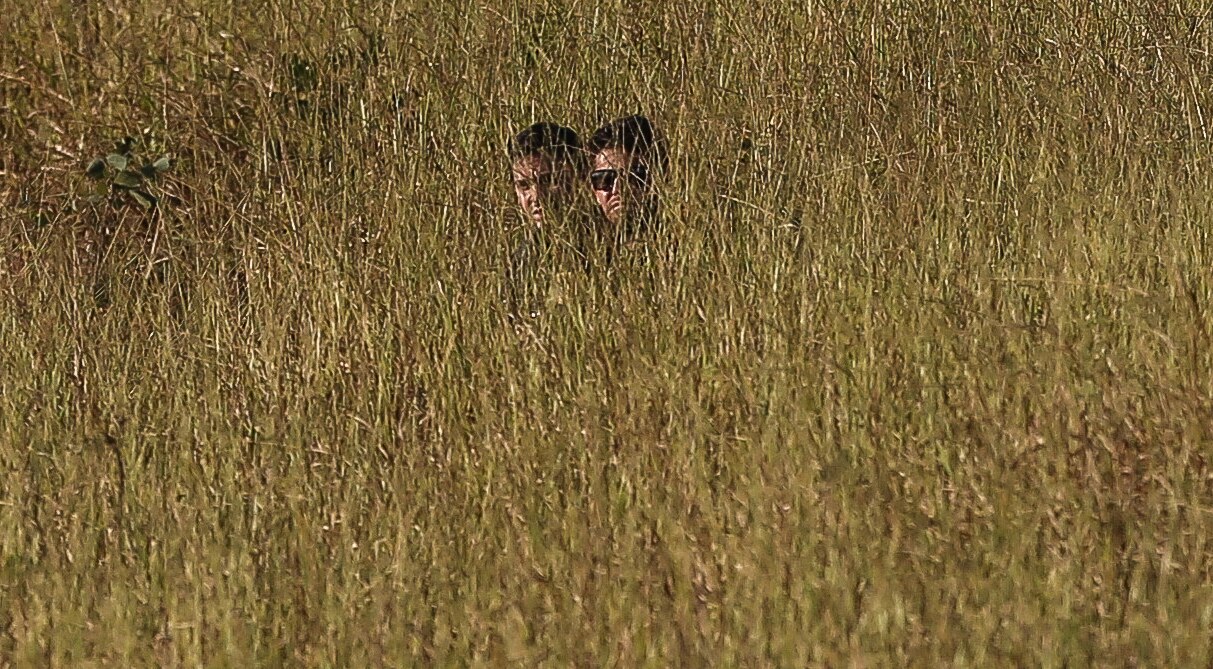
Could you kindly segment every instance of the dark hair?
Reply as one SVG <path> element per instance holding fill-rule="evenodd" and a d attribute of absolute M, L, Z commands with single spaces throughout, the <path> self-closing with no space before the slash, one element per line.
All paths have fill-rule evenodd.
<path fill-rule="evenodd" d="M 663 169 L 669 166 L 665 140 L 653 127 L 648 118 L 639 114 L 617 119 L 597 129 L 593 134 L 588 147 L 590 153 L 595 154 L 603 150 L 613 148 L 625 150 L 648 157 L 650 162 Z"/>
<path fill-rule="evenodd" d="M 546 155 L 555 161 L 569 162 L 579 169 L 583 167 L 586 161 L 586 156 L 579 135 L 571 128 L 548 122 L 540 122 L 527 127 L 511 140 L 509 147 L 511 161 L 538 154 Z"/>

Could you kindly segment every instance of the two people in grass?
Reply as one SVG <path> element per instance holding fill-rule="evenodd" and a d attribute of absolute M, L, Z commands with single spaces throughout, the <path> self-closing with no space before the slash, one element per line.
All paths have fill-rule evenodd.
<path fill-rule="evenodd" d="M 585 270 L 604 260 L 609 265 L 623 247 L 640 241 L 657 220 L 658 200 L 654 185 L 657 178 L 669 165 L 664 142 L 645 116 L 634 115 L 614 120 L 597 129 L 585 145 L 573 129 L 553 123 L 537 123 L 519 132 L 510 143 L 511 174 L 518 205 L 527 222 L 519 231 L 509 263 L 510 284 L 516 309 L 532 313 L 538 297 L 530 293 L 543 289 L 546 281 L 539 275 L 561 264 L 560 257 L 571 253 Z"/>
<path fill-rule="evenodd" d="M 653 223 L 659 209 L 653 181 L 668 165 L 664 142 L 645 116 L 634 115 L 615 120 L 597 129 L 584 147 L 575 130 L 552 123 L 537 123 L 521 131 L 510 144 L 513 184 L 520 209 L 538 226 L 551 218 L 578 214 L 593 232 L 611 237 L 635 235 Z M 596 206 L 589 212 L 579 204 L 586 192 L 592 193 Z"/>

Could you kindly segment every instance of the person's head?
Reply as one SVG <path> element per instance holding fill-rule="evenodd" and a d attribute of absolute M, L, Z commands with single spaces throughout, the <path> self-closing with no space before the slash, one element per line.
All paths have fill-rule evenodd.
<path fill-rule="evenodd" d="M 577 182 L 584 171 L 585 155 L 579 136 L 572 129 L 552 123 L 535 123 L 518 134 L 510 143 L 510 154 L 512 165 L 512 179 L 519 206 L 535 223 L 542 223 L 547 215 L 566 207 L 573 199 Z"/>
<path fill-rule="evenodd" d="M 652 189 L 655 171 L 666 169 L 667 159 L 664 140 L 658 135 L 647 118 L 641 115 L 633 115 L 613 121 L 596 130 L 589 143 L 591 162 L 590 184 L 602 213 L 611 223 L 618 224 L 650 215 L 657 204 Z"/>

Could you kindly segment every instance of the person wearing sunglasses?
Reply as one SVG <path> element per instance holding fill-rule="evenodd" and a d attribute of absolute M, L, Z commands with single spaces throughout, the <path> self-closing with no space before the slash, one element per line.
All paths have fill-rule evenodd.
<path fill-rule="evenodd" d="M 653 188 L 655 172 L 666 168 L 667 160 L 664 141 L 656 132 L 648 119 L 640 114 L 615 120 L 597 129 L 589 142 L 591 169 L 589 181 L 602 215 L 611 225 L 615 234 L 634 233 L 650 224 L 657 213 L 657 199 Z"/>

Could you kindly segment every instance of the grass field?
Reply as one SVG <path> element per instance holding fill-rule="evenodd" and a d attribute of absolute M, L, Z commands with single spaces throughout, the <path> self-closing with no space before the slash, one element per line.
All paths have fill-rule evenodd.
<path fill-rule="evenodd" d="M 931 667 L 1213 666 L 1213 144 L 1213 14 L 1199 1 L 643 3 L 632 0 L 470 4 L 375 2 L 85 1 L 0 2 L 0 487 L 0 667 L 722 666 Z M 506 318 L 503 271 L 517 226 L 504 143 L 516 128 L 547 118 L 584 128 L 640 110 L 669 136 L 673 165 L 663 184 L 667 226 L 642 250 L 590 275 L 553 265 L 537 286 L 546 306 L 517 328 Z M 86 169 L 128 136 L 127 154 Z"/>

